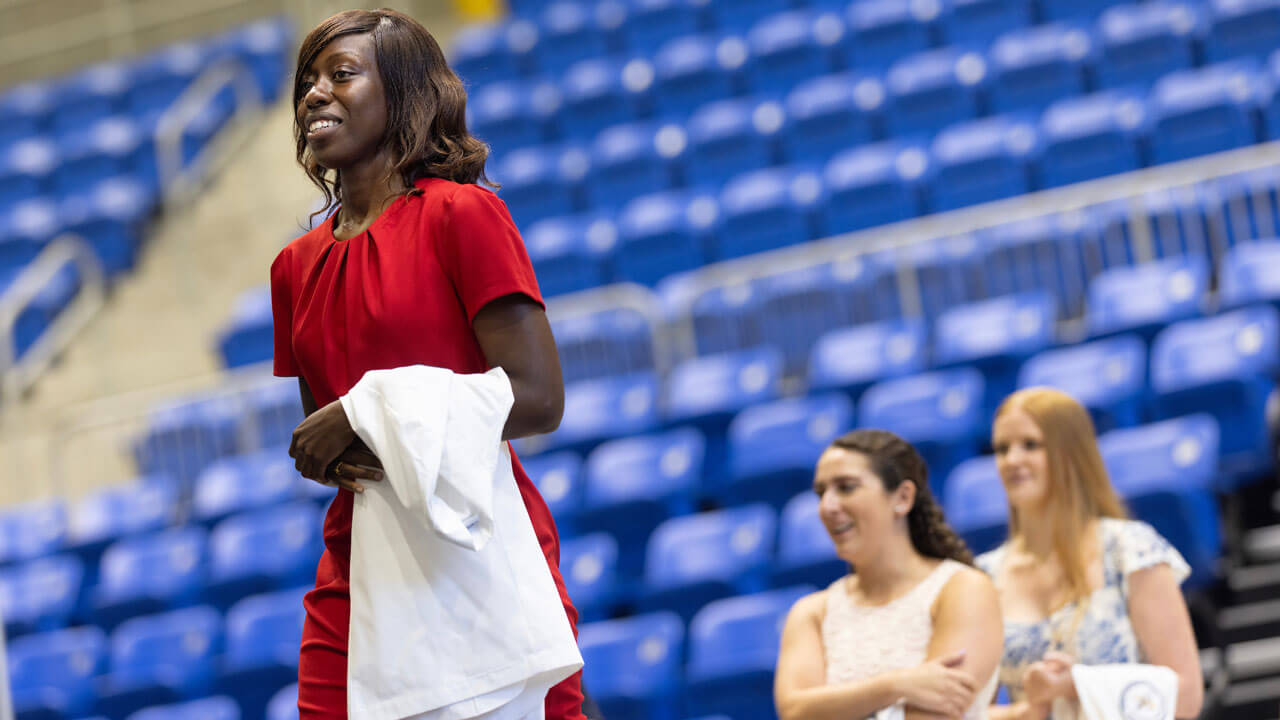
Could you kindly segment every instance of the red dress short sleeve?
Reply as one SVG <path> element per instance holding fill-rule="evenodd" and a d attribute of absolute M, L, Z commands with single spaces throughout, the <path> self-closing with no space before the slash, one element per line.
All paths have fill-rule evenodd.
<path fill-rule="evenodd" d="M 441 242 L 438 247 L 441 265 L 453 284 L 465 308 L 468 319 L 473 321 L 478 311 L 490 302 L 503 296 L 518 293 L 528 296 L 541 304 L 541 298 L 526 248 L 504 203 L 491 192 L 474 185 L 460 187 L 446 203 Z"/>
<path fill-rule="evenodd" d="M 293 354 L 292 339 L 292 309 L 287 260 L 283 251 L 271 265 L 270 279 L 273 319 L 273 374 L 282 377 L 295 377 L 299 374 Z"/>

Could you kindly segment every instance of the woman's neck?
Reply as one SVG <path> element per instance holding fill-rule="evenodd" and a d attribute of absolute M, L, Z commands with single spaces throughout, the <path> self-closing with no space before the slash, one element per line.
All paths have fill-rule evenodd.
<path fill-rule="evenodd" d="M 916 585 L 924 574 L 930 571 L 931 562 L 915 550 L 908 537 L 887 544 L 872 561 L 859 563 L 855 569 L 859 594 L 870 604 L 881 604 L 889 602 Z"/>
<path fill-rule="evenodd" d="M 342 206 L 340 212 L 340 226 L 347 228 L 366 227 L 390 205 L 406 188 L 403 178 L 381 154 L 368 162 L 359 164 L 341 171 L 340 176 Z"/>

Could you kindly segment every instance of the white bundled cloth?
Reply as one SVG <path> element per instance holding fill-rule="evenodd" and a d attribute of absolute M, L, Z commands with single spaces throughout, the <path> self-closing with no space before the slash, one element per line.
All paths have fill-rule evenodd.
<path fill-rule="evenodd" d="M 348 713 L 351 720 L 542 720 L 547 690 L 582 667 L 582 659 L 546 561 L 514 479 L 510 451 L 500 437 L 514 400 L 509 380 L 499 367 L 484 374 L 460 375 L 440 368 L 412 366 L 369 372 L 340 400 L 352 427 L 383 463 L 383 481 L 365 484 L 365 492 L 356 494 L 352 521 L 350 580 L 351 607 L 347 673 Z"/>
<path fill-rule="evenodd" d="M 1147 664 L 1120 663 L 1089 666 L 1078 664 L 1072 666 L 1072 678 L 1079 700 L 1078 705 L 1070 702 L 1070 708 L 1059 708 L 1066 703 L 1055 702 L 1053 716 L 1057 720 L 1061 718 L 1078 718 L 1082 720 L 1174 720 L 1178 689 L 1178 676 L 1171 668 Z"/>

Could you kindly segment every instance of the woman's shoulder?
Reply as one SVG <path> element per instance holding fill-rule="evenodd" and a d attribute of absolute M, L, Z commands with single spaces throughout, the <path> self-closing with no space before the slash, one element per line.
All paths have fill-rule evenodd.
<path fill-rule="evenodd" d="M 825 614 L 829 588 L 824 588 L 807 594 L 798 599 L 792 606 L 789 612 L 790 617 L 802 620 L 812 620 L 820 622 Z"/>
<path fill-rule="evenodd" d="M 995 590 L 990 575 L 984 570 L 955 561 L 946 561 L 948 574 L 939 593 L 939 601 L 955 598 L 967 598 L 984 595 Z"/>
<path fill-rule="evenodd" d="M 327 226 L 331 215 L 326 214 L 323 219 L 316 221 L 311 229 L 291 241 L 280 250 L 273 262 L 272 266 L 273 270 L 286 264 L 294 259 L 308 257 L 317 253 L 327 244 L 331 238 Z"/>

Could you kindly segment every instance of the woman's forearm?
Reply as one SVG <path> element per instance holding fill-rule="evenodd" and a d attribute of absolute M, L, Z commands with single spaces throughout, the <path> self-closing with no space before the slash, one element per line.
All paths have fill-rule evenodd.
<path fill-rule="evenodd" d="M 897 683 L 898 673 L 886 673 L 863 681 L 816 687 L 790 691 L 785 697 L 779 698 L 778 709 L 780 720 L 844 720 L 869 716 L 899 701 L 901 697 Z"/>

